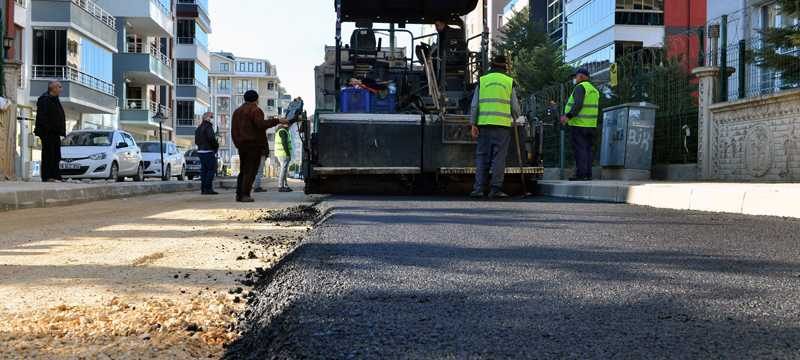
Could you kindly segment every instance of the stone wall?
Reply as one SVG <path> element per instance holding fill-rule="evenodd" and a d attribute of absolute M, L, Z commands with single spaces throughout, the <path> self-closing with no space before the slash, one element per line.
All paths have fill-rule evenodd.
<path fill-rule="evenodd" d="M 709 144 L 709 178 L 719 180 L 758 181 L 800 181 L 800 90 L 788 90 L 771 95 L 710 105 Z"/>
<path fill-rule="evenodd" d="M 17 123 L 16 114 L 17 89 L 19 86 L 20 68 L 19 64 L 9 63 L 4 64 L 5 88 L 8 95 L 7 99 L 11 101 L 12 105 L 6 111 L 0 111 L 0 181 L 11 179 L 15 178 L 16 144 L 16 127 Z"/>

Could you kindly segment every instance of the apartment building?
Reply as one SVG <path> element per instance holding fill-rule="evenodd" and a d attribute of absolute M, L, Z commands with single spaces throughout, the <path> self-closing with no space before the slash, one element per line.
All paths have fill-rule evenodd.
<path fill-rule="evenodd" d="M 121 50 L 114 56 L 113 67 L 113 81 L 118 98 L 119 114 L 119 127 L 133 134 L 137 141 L 159 139 L 159 115 L 163 117 L 164 139 L 172 139 L 174 134 L 174 119 L 172 102 L 174 91 L 174 70 L 173 51 L 174 33 L 173 8 L 170 0 L 131 0 L 127 1 L 107 0 L 96 0 L 115 17 L 118 31 L 116 40 Z"/>
<path fill-rule="evenodd" d="M 203 114 L 211 109 L 211 100 L 209 74 L 211 64 L 208 46 L 208 36 L 211 32 L 211 22 L 209 16 L 208 0 L 177 0 L 176 9 L 176 29 L 177 43 L 175 52 L 176 60 L 177 81 L 176 92 L 177 140 L 178 145 L 187 148 L 193 145 L 195 128 L 199 123 Z"/>
<path fill-rule="evenodd" d="M 507 24 L 514 15 L 526 9 L 533 9 L 529 11 L 529 20 L 535 26 L 535 30 L 542 32 L 546 31 L 546 27 L 548 22 L 547 13 L 548 0 L 510 0 L 503 9 L 503 25 Z"/>
<path fill-rule="evenodd" d="M 565 22 L 565 41 L 566 47 L 565 62 L 587 67 L 594 76 L 607 76 L 611 64 L 624 54 L 644 48 L 662 48 L 665 39 L 664 20 L 664 0 L 566 0 L 564 4 Z"/>
<path fill-rule="evenodd" d="M 547 15 L 546 16 L 546 30 L 550 37 L 551 41 L 562 46 L 565 46 L 564 21 L 564 15 L 563 11 L 564 7 L 564 0 L 546 0 L 547 3 L 546 8 Z"/>
<path fill-rule="evenodd" d="M 504 9 L 509 0 L 487 0 L 488 4 L 488 20 L 489 42 L 489 49 L 490 53 L 495 47 L 495 44 L 500 40 L 502 36 L 501 32 L 504 25 Z M 481 50 L 481 39 L 479 36 L 484 32 L 483 23 L 483 8 L 480 4 L 474 10 L 463 17 L 466 33 L 468 39 L 475 38 L 469 42 L 468 46 L 471 51 L 477 52 Z"/>
<path fill-rule="evenodd" d="M 210 76 L 212 105 L 211 109 L 215 114 L 217 128 L 220 136 L 220 158 L 228 164 L 237 153 L 230 136 L 230 123 L 233 111 L 244 103 L 244 93 L 249 90 L 255 90 L 260 94 L 259 105 L 267 116 L 279 116 L 285 108 L 281 95 L 280 79 L 277 74 L 277 68 L 265 59 L 239 57 L 231 53 L 221 52 L 211 53 L 211 69 Z M 269 134 L 275 133 L 273 128 Z"/>
<path fill-rule="evenodd" d="M 32 28 L 29 97 L 29 103 L 34 107 L 37 98 L 47 91 L 48 83 L 53 80 L 61 81 L 64 89 L 60 98 L 66 114 L 68 130 L 87 128 L 108 128 L 117 126 L 115 118 L 118 105 L 118 91 L 113 84 L 113 60 L 118 51 L 117 40 L 119 29 L 117 20 L 104 6 L 90 0 L 31 0 L 31 30 Z"/>

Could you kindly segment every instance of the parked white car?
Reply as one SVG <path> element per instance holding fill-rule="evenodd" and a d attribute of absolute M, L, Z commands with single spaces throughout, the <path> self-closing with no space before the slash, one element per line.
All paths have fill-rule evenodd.
<path fill-rule="evenodd" d="M 144 170 L 141 151 L 132 136 L 128 133 L 123 131 L 103 130 L 80 130 L 72 132 L 66 136 L 62 143 L 62 160 L 60 164 L 60 172 L 62 177 L 80 179 L 109 179 L 121 182 L 127 177 L 131 177 L 136 181 L 144 181 Z"/>
<path fill-rule="evenodd" d="M 164 142 L 164 149 L 163 153 L 164 165 L 164 177 L 162 173 L 161 155 L 159 152 L 160 142 L 140 142 L 139 145 L 142 151 L 142 156 L 144 164 L 144 173 L 146 177 L 158 177 L 164 180 L 168 180 L 173 177 L 177 177 L 179 181 L 183 181 L 186 175 L 186 161 L 183 155 L 177 148 L 176 144 L 171 142 Z"/>

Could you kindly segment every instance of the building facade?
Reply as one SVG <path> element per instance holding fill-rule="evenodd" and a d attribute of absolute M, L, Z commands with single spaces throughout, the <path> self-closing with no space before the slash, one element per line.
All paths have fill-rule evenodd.
<path fill-rule="evenodd" d="M 611 64 L 625 54 L 646 48 L 662 48 L 665 39 L 664 22 L 664 0 L 568 0 L 564 3 L 565 25 L 564 33 L 565 41 L 565 62 L 587 67 L 594 76 L 607 76 Z"/>
<path fill-rule="evenodd" d="M 174 8 L 170 0 L 133 0 L 129 1 L 97 0 L 115 16 L 118 31 L 116 40 L 120 50 L 113 58 L 113 81 L 118 99 L 119 115 L 119 127 L 129 132 L 139 141 L 159 139 L 159 125 L 158 113 L 163 117 L 163 137 L 168 140 L 174 137 L 175 119 L 173 115 L 174 81 L 175 76 L 173 48 L 174 40 Z"/>
<path fill-rule="evenodd" d="M 211 109 L 211 101 L 209 77 L 210 65 L 210 54 L 208 48 L 208 36 L 211 32 L 211 22 L 209 16 L 208 0 L 177 0 L 176 9 L 176 35 L 177 39 L 176 52 L 176 92 L 177 142 L 179 146 L 188 148 L 193 145 L 195 128 L 199 123 L 203 114 Z"/>
<path fill-rule="evenodd" d="M 231 164 L 232 157 L 238 154 L 232 142 L 230 131 L 231 118 L 234 111 L 244 103 L 244 93 L 249 90 L 256 90 L 259 94 L 259 105 L 267 117 L 280 115 L 285 107 L 282 102 L 280 80 L 277 74 L 277 68 L 265 59 L 239 57 L 231 53 L 215 52 L 210 55 L 211 69 L 209 77 L 211 85 L 211 111 L 215 112 L 216 125 L 220 139 L 220 158 L 227 164 Z M 270 129 L 270 135 L 274 133 L 274 129 Z"/>
<path fill-rule="evenodd" d="M 502 37 L 502 31 L 504 24 L 504 9 L 509 0 L 487 0 L 488 6 L 488 21 L 489 43 L 490 54 L 497 43 Z M 469 39 L 477 37 L 469 42 L 468 46 L 471 51 L 477 52 L 481 50 L 481 38 L 478 36 L 484 32 L 483 23 L 483 8 L 479 3 L 479 7 L 463 17 L 467 38 Z"/>

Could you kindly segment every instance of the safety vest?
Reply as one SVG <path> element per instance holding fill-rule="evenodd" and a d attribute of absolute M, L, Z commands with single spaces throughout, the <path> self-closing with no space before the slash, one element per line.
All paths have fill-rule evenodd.
<path fill-rule="evenodd" d="M 287 158 L 291 157 L 292 148 L 291 133 L 285 128 L 281 128 L 276 131 L 275 138 L 275 157 L 283 157 Z M 286 142 L 283 141 L 282 133 L 286 133 Z"/>
<path fill-rule="evenodd" d="M 579 114 L 568 121 L 568 125 L 576 127 L 596 128 L 598 120 L 600 95 L 598 90 L 588 81 L 585 81 L 578 84 L 578 86 L 582 86 L 585 90 L 585 95 L 583 105 Z M 570 112 L 574 104 L 574 90 L 573 93 L 568 100 L 565 110 L 565 114 Z"/>
<path fill-rule="evenodd" d="M 487 125 L 511 127 L 512 123 L 511 100 L 514 81 L 510 76 L 495 71 L 480 78 L 479 101 L 479 112 L 477 126 Z"/>

